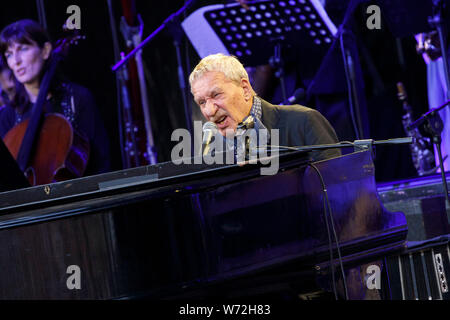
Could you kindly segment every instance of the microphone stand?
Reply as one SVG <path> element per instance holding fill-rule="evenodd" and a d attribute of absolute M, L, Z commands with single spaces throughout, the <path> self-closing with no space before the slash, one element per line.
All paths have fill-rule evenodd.
<path fill-rule="evenodd" d="M 274 55 L 269 59 L 269 63 L 275 70 L 275 76 L 279 79 L 282 95 L 282 100 L 285 101 L 287 100 L 286 87 L 284 79 L 284 63 L 282 59 L 282 46 L 280 42 L 277 42 L 274 47 Z"/>
<path fill-rule="evenodd" d="M 354 60 L 350 51 L 346 47 L 344 40 L 344 35 L 352 35 L 351 30 L 346 28 L 351 16 L 357 7 L 361 2 L 361 0 L 353 0 L 349 2 L 343 21 L 339 27 L 335 37 L 335 41 L 339 41 L 341 52 L 348 94 L 348 100 L 351 120 L 355 134 L 355 138 L 358 140 L 363 138 L 364 134 L 361 124 L 360 111 L 360 100 L 361 98 L 358 94 L 356 83 L 356 76 L 354 66 Z M 353 41 L 355 40 L 351 39 L 349 40 Z"/>
<path fill-rule="evenodd" d="M 438 154 L 439 162 L 439 166 L 441 170 L 441 174 L 446 202 L 446 205 L 450 207 L 450 202 L 448 192 L 448 188 L 446 180 L 441 149 L 441 132 L 442 134 L 444 124 L 438 112 L 445 107 L 450 104 L 450 100 L 449 100 L 437 108 L 432 109 L 423 115 L 417 120 L 411 124 L 407 128 L 408 130 L 416 128 L 426 121 L 425 129 L 432 135 L 432 141 L 436 146 Z"/>
<path fill-rule="evenodd" d="M 188 97 L 189 97 L 186 84 L 186 80 L 181 55 L 182 31 L 180 21 L 178 16 L 170 21 L 168 25 L 168 29 L 171 34 L 173 38 L 173 42 L 176 50 L 177 62 L 178 66 L 177 68 L 178 78 L 178 82 L 182 97 L 185 115 L 186 115 L 187 129 L 192 135 L 192 123 L 190 106 L 188 102 Z"/>
<path fill-rule="evenodd" d="M 46 30 L 48 30 L 47 21 L 46 16 L 45 5 L 43 0 L 36 0 L 36 4 L 38 11 L 39 22 L 42 27 Z"/>
<path fill-rule="evenodd" d="M 196 0 L 188 0 L 179 10 L 171 15 L 155 30 L 145 39 L 121 60 L 112 67 L 112 71 L 116 72 L 130 59 L 134 56 L 141 50 L 157 35 L 165 28 L 174 21 L 179 21 L 180 16 L 192 6 Z M 190 114 L 186 114 L 187 128 L 191 128 L 190 118 L 191 120 Z M 175 39 L 175 44 L 177 51 L 177 60 L 180 61 L 179 55 L 178 45 L 179 43 L 177 39 Z M 186 95 L 184 90 L 182 90 L 183 99 L 184 103 L 186 99 Z M 185 102 L 185 112 L 188 112 L 188 108 Z M 183 86 L 182 82 L 180 82 L 180 86 Z"/>

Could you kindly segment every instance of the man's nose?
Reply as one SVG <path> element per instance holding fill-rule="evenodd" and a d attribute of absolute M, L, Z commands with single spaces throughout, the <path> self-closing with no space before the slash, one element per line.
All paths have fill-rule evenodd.
<path fill-rule="evenodd" d="M 210 118 L 213 117 L 216 113 L 218 109 L 218 108 L 214 102 L 210 100 L 207 100 L 206 102 L 205 109 L 205 113 L 209 119 Z"/>

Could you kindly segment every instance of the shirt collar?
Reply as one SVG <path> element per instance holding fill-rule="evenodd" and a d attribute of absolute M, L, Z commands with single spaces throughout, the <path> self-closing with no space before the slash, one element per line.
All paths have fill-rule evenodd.
<path fill-rule="evenodd" d="M 261 100 L 259 97 L 255 96 L 254 96 L 253 100 L 253 104 L 250 113 L 251 114 L 256 118 L 260 120 L 261 120 L 262 113 Z"/>
<path fill-rule="evenodd" d="M 255 127 L 255 122 L 260 122 L 262 114 L 261 99 L 254 95 L 253 99 L 253 103 L 250 112 L 250 114 L 246 117 L 238 124 L 237 129 L 238 132 L 242 130 L 246 130 Z"/>

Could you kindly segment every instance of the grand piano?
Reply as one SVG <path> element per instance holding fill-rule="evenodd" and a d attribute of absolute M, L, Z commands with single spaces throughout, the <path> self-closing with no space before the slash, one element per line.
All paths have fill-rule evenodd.
<path fill-rule="evenodd" d="M 377 194 L 371 152 L 363 150 L 332 159 L 311 163 L 306 152 L 297 151 L 279 154 L 279 171 L 274 175 L 261 175 L 261 163 L 241 165 L 177 165 L 171 162 L 119 171 L 46 185 L 0 192 L 0 265 L 0 299 L 146 299 L 159 300 L 268 297 L 291 297 L 311 299 L 318 295 L 352 299 L 382 299 L 389 296 L 389 284 L 383 274 L 385 257 L 405 248 L 407 229 L 405 215 L 400 212 L 389 212 L 383 206 Z M 381 286 L 367 286 L 373 267 L 377 265 L 381 271 Z"/>

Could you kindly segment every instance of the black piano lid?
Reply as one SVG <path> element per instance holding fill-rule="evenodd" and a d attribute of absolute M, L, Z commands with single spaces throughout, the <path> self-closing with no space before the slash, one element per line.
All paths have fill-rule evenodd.
<path fill-rule="evenodd" d="M 19 166 L 1 138 L 0 139 L 0 168 L 1 166 L 0 175 L 0 192 L 5 192 L 22 188 L 30 187 L 30 184 L 19 167 Z"/>
<path fill-rule="evenodd" d="M 112 196 L 135 191 L 168 188 L 176 189 L 180 184 L 184 184 L 184 188 L 191 189 L 193 186 L 186 186 L 186 183 L 219 177 L 229 176 L 233 173 L 241 173 L 240 178 L 260 175 L 260 168 L 269 167 L 272 162 L 265 166 L 259 162 L 255 164 L 246 162 L 244 166 L 236 164 L 183 164 L 177 165 L 172 162 L 168 162 L 128 169 L 55 183 L 10 191 L 0 193 L 0 214 L 5 214 L 32 209 L 42 208 L 77 201 Z M 302 165 L 309 161 L 308 152 L 302 151 L 283 151 L 279 156 L 279 169 L 282 170 L 289 167 Z M 272 161 L 276 156 L 266 158 Z M 202 187 L 197 184 L 196 188 Z"/>

